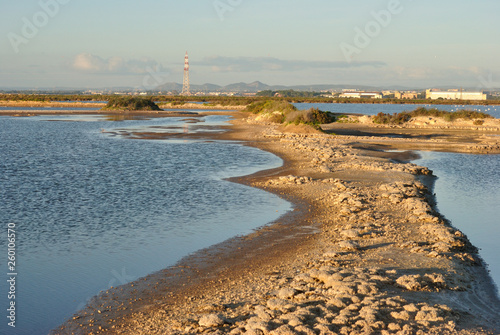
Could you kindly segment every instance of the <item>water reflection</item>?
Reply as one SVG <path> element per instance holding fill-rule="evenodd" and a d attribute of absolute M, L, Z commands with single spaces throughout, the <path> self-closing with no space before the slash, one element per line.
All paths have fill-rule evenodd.
<path fill-rule="evenodd" d="M 126 113 L 122 114 L 114 114 L 106 115 L 105 118 L 108 121 L 117 121 L 136 120 L 148 120 L 151 118 L 150 117 L 143 115 L 129 114 Z"/>

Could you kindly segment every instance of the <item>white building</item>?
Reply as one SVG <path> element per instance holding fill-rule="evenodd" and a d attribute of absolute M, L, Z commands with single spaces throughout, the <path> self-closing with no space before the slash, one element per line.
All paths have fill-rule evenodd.
<path fill-rule="evenodd" d="M 487 95 L 482 92 L 468 92 L 456 90 L 454 91 L 440 91 L 429 89 L 426 92 L 426 99 L 439 99 L 464 100 L 487 100 Z"/>
<path fill-rule="evenodd" d="M 344 92 L 338 97 L 345 98 L 367 98 L 382 99 L 382 93 L 380 92 L 361 92 L 357 91 L 347 92 L 348 91 Z"/>

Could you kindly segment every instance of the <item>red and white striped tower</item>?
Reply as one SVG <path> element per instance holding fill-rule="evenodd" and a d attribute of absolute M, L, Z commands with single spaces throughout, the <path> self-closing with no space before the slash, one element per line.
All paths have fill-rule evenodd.
<path fill-rule="evenodd" d="M 186 50 L 185 59 L 184 71 L 183 82 L 183 86 L 182 90 L 181 95 L 188 95 L 192 94 L 190 93 L 189 74 L 189 65 L 188 54 Z"/>

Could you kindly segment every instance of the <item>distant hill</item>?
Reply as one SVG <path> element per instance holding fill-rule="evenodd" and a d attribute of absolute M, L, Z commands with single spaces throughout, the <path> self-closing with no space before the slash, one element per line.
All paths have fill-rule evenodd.
<path fill-rule="evenodd" d="M 224 89 L 228 91 L 250 92 L 256 92 L 269 89 L 270 86 L 269 86 L 258 81 L 254 81 L 256 82 L 249 83 L 249 84 L 241 82 L 224 86 Z"/>
<path fill-rule="evenodd" d="M 161 91 L 182 91 L 182 84 L 180 84 L 173 82 L 169 82 L 171 83 L 166 83 L 155 88 L 155 92 L 156 90 Z"/>
<path fill-rule="evenodd" d="M 247 83 L 242 82 L 230 84 L 225 86 L 221 86 L 208 83 L 201 85 L 191 84 L 190 87 L 191 91 L 212 92 L 216 91 L 225 92 L 254 93 L 265 90 L 271 90 L 275 91 L 280 90 L 287 90 L 291 89 L 299 91 L 315 91 L 334 90 L 349 89 L 372 90 L 379 90 L 379 88 L 369 86 L 351 85 L 331 85 L 326 84 L 314 85 L 297 85 L 293 86 L 277 85 L 268 85 L 258 81 Z M 177 83 L 167 83 L 158 87 L 154 90 L 163 91 L 182 91 L 182 85 Z"/>
<path fill-rule="evenodd" d="M 217 91 L 221 89 L 221 86 L 214 84 L 206 83 L 202 85 L 196 85 L 190 86 L 193 88 L 197 90 L 198 91 L 202 91 L 206 92 L 213 91 Z"/>

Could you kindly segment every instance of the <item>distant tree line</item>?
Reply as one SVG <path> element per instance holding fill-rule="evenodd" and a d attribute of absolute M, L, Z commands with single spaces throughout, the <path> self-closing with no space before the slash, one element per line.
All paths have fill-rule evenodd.
<path fill-rule="evenodd" d="M 330 97 L 319 96 L 320 92 L 301 92 L 292 90 L 280 91 L 260 91 L 257 96 L 251 97 L 229 96 L 192 96 L 164 95 L 152 94 L 143 96 L 151 99 L 156 102 L 165 103 L 174 103 L 179 104 L 191 102 L 201 102 L 209 104 L 220 105 L 245 106 L 253 102 L 267 100 L 285 101 L 291 103 L 357 103 L 380 104 L 422 104 L 445 105 L 500 105 L 500 100 L 483 100 L 479 101 L 463 100 L 449 100 L 411 99 L 396 99 L 392 98 L 376 99 L 370 99 Z M 75 94 L 31 94 L 24 93 L 20 94 L 0 94 L 0 101 L 37 101 L 41 102 L 72 101 L 86 102 L 89 101 L 108 101 L 113 98 L 117 97 L 117 95 Z M 282 97 L 274 96 L 273 92 L 283 92 Z"/>
<path fill-rule="evenodd" d="M 303 98 L 312 98 L 321 96 L 323 93 L 319 92 L 301 91 L 296 91 L 292 89 L 288 89 L 290 90 L 267 90 L 261 91 L 257 93 L 257 96 L 264 97 L 273 97 L 277 96 L 287 98 L 293 97 L 294 98 L 298 97 Z"/>

